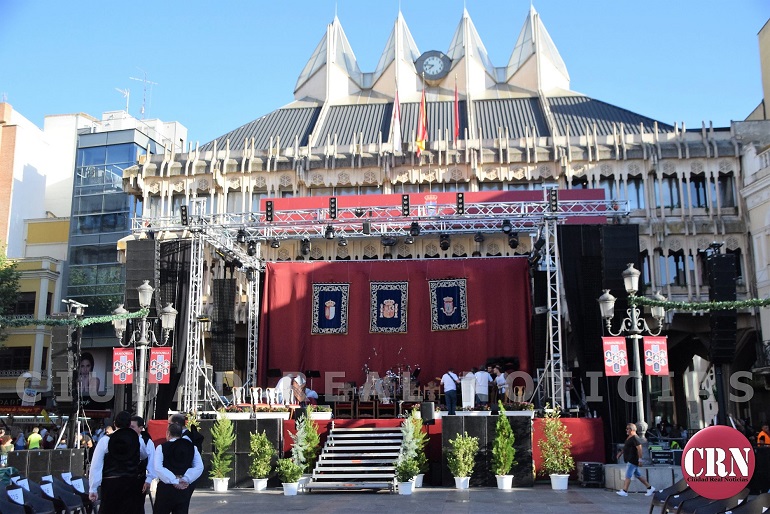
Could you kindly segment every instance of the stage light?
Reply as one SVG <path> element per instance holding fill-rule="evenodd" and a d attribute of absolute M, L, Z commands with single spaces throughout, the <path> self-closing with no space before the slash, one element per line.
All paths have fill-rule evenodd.
<path fill-rule="evenodd" d="M 535 252 L 539 252 L 545 244 L 545 240 L 543 236 L 540 236 L 536 242 L 535 241 L 534 248 Z"/>
<path fill-rule="evenodd" d="M 387 247 L 394 246 L 397 244 L 397 238 L 393 236 L 382 236 L 381 239 L 381 243 L 382 245 Z"/>
<path fill-rule="evenodd" d="M 512 230 L 512 225 L 510 221 L 505 219 L 502 223 L 502 231 L 507 234 L 511 232 Z"/>
<path fill-rule="evenodd" d="M 274 206 L 273 201 L 266 201 L 265 206 L 265 217 L 267 222 L 272 222 L 274 219 Z"/>
<path fill-rule="evenodd" d="M 549 208 L 550 212 L 558 212 L 558 189 L 554 188 L 550 188 L 548 194 Z"/>
<path fill-rule="evenodd" d="M 410 214 L 410 199 L 408 194 L 403 194 L 402 197 L 402 216 L 409 216 Z"/>
<path fill-rule="evenodd" d="M 246 271 L 246 277 L 248 281 L 253 281 L 255 277 L 254 272 L 255 271 L 251 268 L 247 268 Z"/>
<path fill-rule="evenodd" d="M 329 200 L 329 218 L 334 219 L 336 219 L 337 215 L 337 198 L 335 197 L 330 197 Z"/>
<path fill-rule="evenodd" d="M 388 252 L 387 252 L 383 254 L 383 260 L 389 260 L 393 259 L 393 257 L 392 253 Z"/>
<path fill-rule="evenodd" d="M 474 242 L 478 243 L 482 243 L 485 240 L 484 235 L 480 232 L 476 232 L 474 236 Z"/>
<path fill-rule="evenodd" d="M 449 235 L 447 234 L 440 234 L 440 238 L 439 244 L 441 249 L 445 251 L 449 249 L 451 244 L 451 240 Z"/>
<path fill-rule="evenodd" d="M 477 250 L 476 250 L 472 252 L 472 257 L 481 257 L 481 252 Z"/>
<path fill-rule="evenodd" d="M 421 228 L 418 222 L 412 222 L 410 226 L 409 232 L 411 236 L 415 237 L 420 235 L 421 229 Z"/>
<path fill-rule="evenodd" d="M 181 224 L 185 226 L 189 225 L 188 211 L 188 207 L 185 205 L 181 205 L 180 208 Z"/>
<path fill-rule="evenodd" d="M 413 244 L 414 242 L 414 237 L 410 235 L 407 235 L 404 240 L 405 244 Z"/>
<path fill-rule="evenodd" d="M 238 243 L 244 243 L 246 242 L 247 234 L 245 230 L 243 229 L 239 229 L 237 233 L 236 239 Z"/>
<path fill-rule="evenodd" d="M 335 237 L 335 231 L 332 225 L 327 225 L 325 230 L 324 237 L 328 240 L 334 239 Z"/>
<path fill-rule="evenodd" d="M 457 192 L 459 193 L 456 193 L 456 210 L 458 215 L 462 215 L 465 214 L 464 195 L 465 194 L 461 192 Z"/>
<path fill-rule="evenodd" d="M 367 221 L 364 221 L 362 225 L 362 233 L 365 235 L 370 235 L 371 233 L 371 222 Z"/>
<path fill-rule="evenodd" d="M 276 249 L 280 247 L 280 242 L 277 238 L 273 238 L 270 243 L 270 247 Z"/>
<path fill-rule="evenodd" d="M 256 242 L 252 240 L 248 242 L 247 247 L 247 253 L 249 256 L 253 256 L 257 254 Z"/>
<path fill-rule="evenodd" d="M 508 245 L 513 249 L 517 248 L 519 245 L 519 240 L 518 233 L 512 232 L 508 237 Z"/>
<path fill-rule="evenodd" d="M 338 246 L 340 247 L 344 247 L 348 245 L 346 238 L 344 236 L 340 236 L 338 239 Z"/>
<path fill-rule="evenodd" d="M 309 255 L 309 254 L 311 250 L 311 244 L 310 239 L 306 237 L 302 239 L 300 246 L 300 251 L 302 255 Z"/>
<path fill-rule="evenodd" d="M 361 217 L 365 214 L 365 210 L 364 209 L 359 207 L 354 209 L 354 214 L 355 216 L 360 218 Z"/>

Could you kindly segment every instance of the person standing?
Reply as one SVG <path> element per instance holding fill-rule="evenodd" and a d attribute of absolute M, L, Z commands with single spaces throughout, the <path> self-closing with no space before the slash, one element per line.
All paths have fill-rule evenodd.
<path fill-rule="evenodd" d="M 93 502 L 99 498 L 99 489 L 101 485 L 101 499 L 100 514 L 134 514 L 141 489 L 137 479 L 140 459 L 147 456 L 140 444 L 140 437 L 130 428 L 131 414 L 126 411 L 122 411 L 114 418 L 115 431 L 111 434 L 102 438 L 96 446 L 90 468 L 89 477 L 89 499 Z"/>
<path fill-rule="evenodd" d="M 40 431 L 39 427 L 33 427 L 32 432 L 27 439 L 27 449 L 32 450 L 36 450 L 41 448 L 42 437 L 39 432 Z"/>
<path fill-rule="evenodd" d="M 656 491 L 640 473 L 638 469 L 642 466 L 641 462 L 642 452 L 642 440 L 637 436 L 635 424 L 629 423 L 626 428 L 627 437 L 622 452 L 626 465 L 626 470 L 623 488 L 616 493 L 620 496 L 628 496 L 628 490 L 632 478 L 635 477 L 647 488 L 646 496 L 651 496 Z"/>
<path fill-rule="evenodd" d="M 199 453 L 202 453 L 202 448 L 204 437 L 193 426 L 193 430 L 189 430 L 186 426 L 186 414 L 178 413 L 172 415 L 169 421 L 180 426 L 182 430 L 182 437 L 187 439 L 192 442 L 194 446 L 198 449 Z"/>
<path fill-rule="evenodd" d="M 138 476 L 139 486 L 141 490 L 137 507 L 137 512 L 144 513 L 145 500 L 145 496 L 150 490 L 150 485 L 155 477 L 154 470 L 154 455 L 155 447 L 151 438 L 145 429 L 145 424 L 144 419 L 140 416 L 132 416 L 130 426 L 140 437 L 140 445 L 144 446 L 147 457 L 140 459 Z"/>
<path fill-rule="evenodd" d="M 458 376 L 454 373 L 454 369 L 450 367 L 446 373 L 441 378 L 441 383 L 444 390 L 445 399 L 449 415 L 456 415 L 457 397 L 457 386 L 460 382 Z"/>
<path fill-rule="evenodd" d="M 23 430 L 19 429 L 19 431 L 16 436 L 15 439 L 14 445 L 14 449 L 18 451 L 26 449 L 26 439 Z"/>
<path fill-rule="evenodd" d="M 192 442 L 182 436 L 182 429 L 180 425 L 174 423 L 170 423 L 167 430 L 167 442 L 159 445 L 154 454 L 154 472 L 159 480 L 155 497 L 154 514 L 187 514 L 193 490 L 192 483 L 199 478 L 203 471 L 203 463 L 199 452 Z"/>
<path fill-rule="evenodd" d="M 492 376 L 487 372 L 483 366 L 475 373 L 476 385 L 476 402 L 481 407 L 485 407 L 490 404 L 489 393 L 490 384 L 493 380 Z"/>
<path fill-rule="evenodd" d="M 757 446 L 765 446 L 770 445 L 770 428 L 765 422 L 762 427 L 757 437 Z"/>
<path fill-rule="evenodd" d="M 502 370 L 500 366 L 495 366 L 494 370 L 495 372 L 495 377 L 494 381 L 498 392 L 497 399 L 506 403 L 507 399 L 507 388 L 508 390 L 507 378 L 505 374 Z"/>

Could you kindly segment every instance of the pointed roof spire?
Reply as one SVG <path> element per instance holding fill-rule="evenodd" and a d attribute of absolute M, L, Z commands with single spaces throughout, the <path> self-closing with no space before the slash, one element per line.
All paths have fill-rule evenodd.
<path fill-rule="evenodd" d="M 559 52 L 541 20 L 535 8 L 531 5 L 528 15 L 520 32 L 515 46 L 508 63 L 507 77 L 508 81 L 525 66 L 530 57 L 535 56 L 538 60 L 539 75 L 538 80 L 541 89 L 548 89 L 552 86 L 569 89 L 570 78 L 565 64 Z M 544 81 L 544 77 L 550 77 L 550 80 Z"/>
<path fill-rule="evenodd" d="M 491 77 L 495 78 L 495 70 L 487 51 L 473 23 L 467 10 L 464 8 L 462 18 L 456 29 L 448 50 L 447 54 L 452 61 L 456 62 L 464 56 L 475 59 L 481 63 L 486 71 Z"/>
<path fill-rule="evenodd" d="M 393 61 L 398 59 L 402 63 L 406 63 L 414 70 L 413 63 L 420 57 L 420 52 L 412 36 L 404 18 L 400 10 L 399 11 L 393 29 L 390 34 L 375 71 L 373 82 L 376 82 Z"/>
<path fill-rule="evenodd" d="M 354 82 L 360 86 L 363 78 L 363 74 L 358 66 L 356 58 L 338 18 L 335 13 L 333 22 L 327 26 L 327 30 L 300 74 L 295 87 L 295 94 L 317 72 L 327 64 L 336 63 Z"/>

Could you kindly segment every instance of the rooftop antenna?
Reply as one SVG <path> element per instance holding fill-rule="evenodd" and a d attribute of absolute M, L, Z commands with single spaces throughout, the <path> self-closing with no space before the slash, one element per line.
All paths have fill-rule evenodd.
<path fill-rule="evenodd" d="M 143 98 L 141 110 L 141 119 L 145 118 L 146 107 L 147 95 L 147 89 L 148 83 L 150 86 L 154 85 L 158 85 L 158 83 L 151 81 L 147 80 L 147 72 L 142 69 L 137 67 L 137 69 L 143 73 L 143 78 L 128 77 L 129 79 L 138 81 L 143 82 Z"/>
<path fill-rule="evenodd" d="M 127 87 L 126 89 L 115 88 L 116 90 L 117 91 L 121 93 L 126 100 L 126 106 L 125 110 L 128 115 L 129 111 L 129 105 L 130 91 Z"/>

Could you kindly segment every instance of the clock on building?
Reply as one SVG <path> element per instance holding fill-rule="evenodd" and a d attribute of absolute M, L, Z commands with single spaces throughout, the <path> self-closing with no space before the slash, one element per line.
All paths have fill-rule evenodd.
<path fill-rule="evenodd" d="M 451 65 L 451 61 L 447 55 L 439 51 L 432 50 L 424 53 L 419 57 L 415 63 L 416 71 L 427 80 L 438 80 L 446 77 L 450 70 Z"/>

